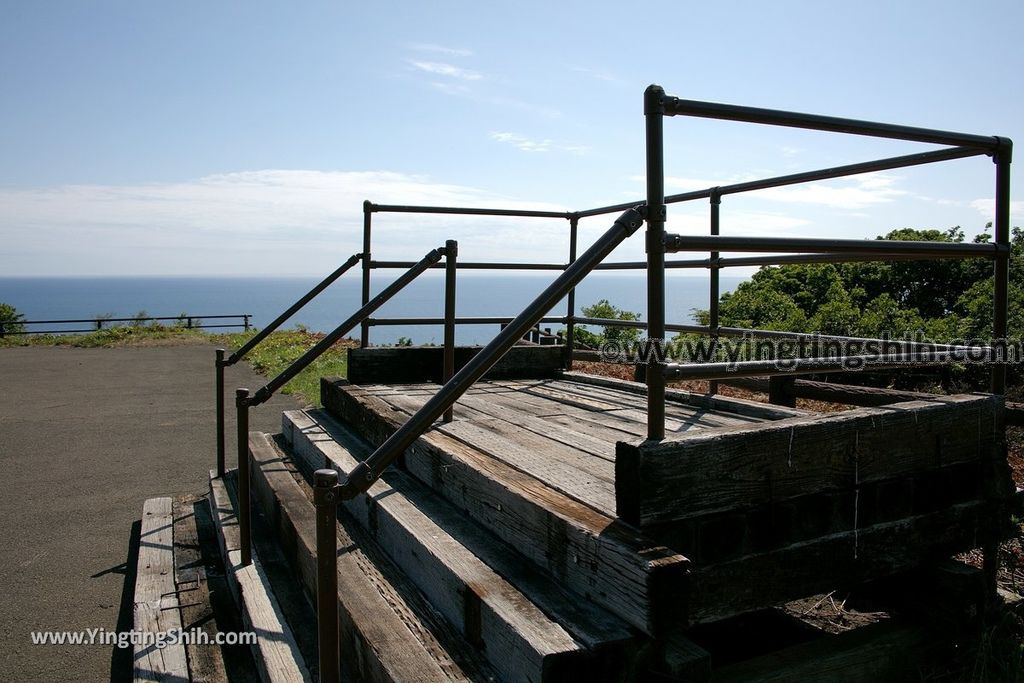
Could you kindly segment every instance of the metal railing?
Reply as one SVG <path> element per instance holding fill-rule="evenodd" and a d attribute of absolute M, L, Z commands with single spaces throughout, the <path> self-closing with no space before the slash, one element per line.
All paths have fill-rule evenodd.
<path fill-rule="evenodd" d="M 10 335 L 47 334 L 73 334 L 94 332 L 104 329 L 104 324 L 113 323 L 127 323 L 131 326 L 140 326 L 146 322 L 172 321 L 189 329 L 205 329 L 244 328 L 245 332 L 249 330 L 251 314 L 205 315 L 195 315 L 181 314 L 177 316 L 139 316 L 127 318 L 99 317 L 83 319 L 41 320 L 18 320 L 0 321 L 0 338 Z M 92 324 L 89 329 L 32 330 L 22 328 L 29 325 L 82 324 Z M 236 320 L 241 319 L 240 323 L 194 324 L 194 321 L 217 320 Z"/>
<path fill-rule="evenodd" d="M 243 564 L 250 560 L 247 439 L 248 409 L 261 403 L 351 329 L 360 326 L 360 346 L 369 346 L 369 329 L 374 325 L 445 323 L 444 383 L 433 396 L 366 459 L 338 480 L 332 471 L 316 473 L 318 527 L 332 538 L 337 502 L 364 493 L 389 465 L 439 418 L 450 420 L 453 404 L 525 335 L 543 321 L 566 324 L 566 367 L 571 367 L 575 324 L 617 325 L 647 329 L 648 341 L 663 344 L 667 331 L 704 333 L 713 338 L 746 334 L 855 341 L 877 340 L 752 330 L 719 325 L 719 272 L 726 267 L 805 263 L 963 258 L 982 258 L 994 260 L 993 338 L 999 340 L 1006 336 L 1009 253 L 1009 168 L 1013 144 L 1007 139 L 788 112 L 689 101 L 667 96 L 658 85 L 645 90 L 647 201 L 570 212 L 364 204 L 363 251 L 352 258 L 362 262 L 361 308 L 285 371 L 253 395 L 243 388 L 236 391 L 239 430 L 240 524 Z M 733 194 L 977 156 L 990 155 L 996 164 L 995 241 L 991 244 L 785 238 L 747 238 L 721 235 L 722 198 Z M 663 118 L 677 115 L 707 117 L 940 144 L 950 148 L 665 196 Z M 568 219 L 571 232 L 567 264 L 456 262 L 457 246 L 452 240 L 417 262 L 372 260 L 372 214 L 386 212 Z M 849 369 L 844 361 L 875 368 L 889 367 L 896 360 L 900 367 L 948 362 L 957 346 L 905 340 L 888 340 L 901 346 L 901 353 L 883 359 L 869 354 L 826 359 L 800 358 L 783 370 L 775 362 L 745 361 L 727 368 L 721 363 L 670 364 L 657 354 L 645 363 L 647 394 L 647 439 L 660 441 L 665 435 L 665 386 L 668 379 L 700 377 L 714 382 L 720 378 L 767 376 L 774 382 L 782 374 L 809 374 Z M 455 316 L 455 277 L 458 268 L 473 269 L 562 271 L 559 276 L 518 315 L 511 318 Z M 647 280 L 647 320 L 626 321 L 576 316 L 574 289 L 591 271 L 644 269 Z M 674 268 L 706 268 L 710 270 L 709 325 L 669 324 L 665 318 L 665 271 Z M 426 269 L 445 267 L 445 318 L 371 318 L 371 313 Z M 320 619 L 322 672 L 335 677 L 337 649 L 336 610 L 331 581 L 336 575 L 336 552 L 324 537 L 322 562 L 318 561 L 318 591 L 326 601 Z M 709 199 L 710 223 L 708 236 L 669 235 L 665 230 L 668 204 Z M 457 372 L 453 369 L 454 331 L 456 324 L 504 324 L 500 332 Z M 610 228 L 581 255 L 576 255 L 579 219 L 621 212 Z M 645 222 L 646 261 L 604 263 L 611 252 Z M 371 299 L 371 271 L 378 268 L 408 268 L 405 274 Z M 984 540 L 985 572 L 994 587 L 995 550 L 991 540 Z M 1005 388 L 1005 368 L 997 364 L 992 367 L 990 391 L 1001 395 Z M 680 251 L 708 252 L 708 259 L 667 260 L 665 255 Z M 569 299 L 565 317 L 552 317 L 548 314 L 562 298 Z M 768 255 L 722 258 L 721 252 L 776 252 Z M 439 263 L 442 254 L 449 257 L 443 267 Z"/>

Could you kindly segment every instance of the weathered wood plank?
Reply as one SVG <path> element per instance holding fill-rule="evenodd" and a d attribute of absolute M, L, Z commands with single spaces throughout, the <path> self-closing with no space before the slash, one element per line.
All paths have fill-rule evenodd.
<path fill-rule="evenodd" d="M 571 633 L 583 633 L 594 647 L 613 647 L 631 640 L 627 628 L 608 614 L 590 610 L 586 621 L 562 623 L 551 619 L 512 583 L 526 582 L 541 586 L 538 578 L 531 578 L 531 569 L 519 562 L 516 571 L 504 578 L 478 557 L 477 551 L 489 546 L 492 557 L 501 554 L 493 538 L 483 539 L 483 531 L 465 519 L 464 515 L 425 490 L 421 484 L 399 471 L 389 471 L 369 489 L 367 497 L 346 501 L 346 509 L 355 516 L 447 619 L 460 627 L 466 637 L 480 642 L 488 658 L 506 681 L 524 677 L 530 680 L 594 680 L 612 676 L 611 661 L 605 658 L 600 669 L 594 668 L 597 661 L 587 650 L 588 646 L 577 642 Z M 286 413 L 296 454 L 317 459 L 323 455 L 341 472 L 350 471 L 369 448 L 355 440 L 323 412 L 290 411 Z M 564 616 L 582 613 L 565 598 L 558 599 L 557 612 Z M 508 557 L 501 564 L 511 568 L 517 563 Z M 548 591 L 549 607 L 558 594 Z"/>
<path fill-rule="evenodd" d="M 996 457 L 1002 437 L 1001 398 L 988 395 L 958 395 L 927 402 L 909 402 L 882 408 L 861 408 L 840 413 L 787 419 L 741 428 L 706 430 L 658 442 L 620 443 L 617 448 L 616 477 L 617 510 L 620 517 L 640 526 L 791 498 L 813 491 L 855 488 L 860 483 L 899 477 L 921 470 Z"/>
<path fill-rule="evenodd" d="M 680 607 L 678 601 L 688 562 L 684 556 L 652 543 L 634 529 L 577 502 L 534 479 L 441 433 L 428 432 L 405 451 L 407 470 L 572 589 L 650 635 L 675 619 Z M 348 383 L 326 378 L 321 383 L 323 401 L 328 410 L 354 426 L 374 445 L 382 443 L 402 422 L 385 403 L 369 396 L 357 396 L 347 393 Z"/>
<path fill-rule="evenodd" d="M 443 347 L 376 347 L 372 348 L 352 348 L 348 350 L 348 378 L 356 384 L 373 383 L 429 382 L 438 383 L 442 381 Z M 491 378 L 542 377 L 554 377 L 562 371 L 563 355 L 561 346 L 514 346 L 484 377 Z M 455 366 L 456 372 L 479 352 L 482 347 L 455 347 Z"/>
<path fill-rule="evenodd" d="M 951 637 L 931 631 L 923 626 L 902 621 L 892 621 L 874 624 L 837 635 L 832 635 L 788 648 L 717 670 L 711 680 L 716 683 L 787 683 L 793 681 L 840 681 L 850 683 L 870 683 L 874 681 L 917 680 L 921 677 L 918 667 L 928 662 L 934 663 L 950 656 L 955 649 Z"/>
<path fill-rule="evenodd" d="M 338 525 L 338 603 L 342 671 L 354 679 L 376 683 L 399 682 L 412 680 L 487 681 L 491 671 L 478 655 L 469 651 L 469 645 L 458 646 L 458 636 L 430 617 L 430 611 L 413 585 L 373 554 L 366 539 L 354 536 L 350 527 Z M 265 509 L 273 512 L 282 549 L 294 564 L 309 595 L 316 595 L 315 508 L 265 434 L 253 433 L 250 438 L 256 500 Z M 325 466 L 326 462 L 313 462 L 316 469 Z"/>
<path fill-rule="evenodd" d="M 237 547 L 237 520 L 225 480 L 211 472 L 209 502 L 218 530 L 228 579 L 246 630 L 257 633 L 257 643 L 251 648 L 261 677 L 265 683 L 310 682 L 311 678 L 279 605 L 255 555 L 248 566 L 241 566 L 241 554 Z"/>
<path fill-rule="evenodd" d="M 748 611 L 906 571 L 977 546 L 979 536 L 997 522 L 997 506 L 985 501 L 972 501 L 927 514 L 823 536 L 781 549 L 697 567 L 690 575 L 689 618 L 694 623 L 707 622 Z"/>
<path fill-rule="evenodd" d="M 182 628 L 187 632 L 193 630 L 206 632 L 208 643 L 191 642 L 186 645 L 191 681 L 195 683 L 227 681 L 227 676 L 221 648 L 214 644 L 218 629 L 214 615 L 206 573 L 201 551 L 199 534 L 194 508 L 205 503 L 188 501 L 175 501 L 173 509 L 174 515 L 174 564 L 175 584 L 180 595 Z"/>
<path fill-rule="evenodd" d="M 170 497 L 147 499 L 143 506 L 133 610 L 135 631 L 147 638 L 134 645 L 133 666 L 135 681 L 189 681 L 189 671 L 185 646 L 180 642 L 170 642 L 167 638 L 169 633 L 178 631 L 182 625 L 177 591 L 174 578 L 173 535 L 173 505 Z M 165 647 L 157 647 L 159 641 Z"/>
<path fill-rule="evenodd" d="M 711 410 L 768 420 L 775 420 L 814 414 L 800 409 L 781 407 L 739 398 L 716 395 L 700 394 L 679 389 L 668 388 L 666 392 L 666 400 L 686 405 L 697 406 Z M 562 373 L 562 378 L 583 383 L 610 387 L 637 394 L 646 395 L 646 384 L 598 376 L 572 371 Z"/>

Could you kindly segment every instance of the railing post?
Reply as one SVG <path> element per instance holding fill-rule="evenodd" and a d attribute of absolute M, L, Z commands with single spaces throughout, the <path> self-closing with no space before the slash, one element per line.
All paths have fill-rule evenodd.
<path fill-rule="evenodd" d="M 1011 240 L 1010 235 L 1010 164 L 1012 160 L 1012 141 L 1000 137 L 999 151 L 992 157 L 996 167 L 994 233 L 996 245 L 1004 249 L 996 255 L 993 272 L 993 314 L 992 341 L 994 345 L 1006 340 L 1008 329 L 1008 287 Z M 983 542 L 983 571 L 990 602 L 997 598 L 998 553 L 999 541 L 990 535 Z M 1006 359 L 996 358 L 991 370 L 990 393 L 1001 395 L 1005 393 L 1006 375 Z"/>
<path fill-rule="evenodd" d="M 567 294 L 567 314 L 565 344 L 565 354 L 564 367 L 568 370 L 572 370 L 575 328 L 575 286 Z M 579 217 L 574 215 L 570 219 L 569 266 L 577 259 L 578 227 Z"/>
<path fill-rule="evenodd" d="M 363 202 L 363 240 L 362 247 L 363 251 L 362 263 L 361 306 L 365 306 L 370 300 L 371 249 L 371 230 L 372 204 L 368 199 Z M 369 345 L 369 322 L 364 320 L 361 324 L 360 347 L 366 349 Z"/>
<path fill-rule="evenodd" d="M 709 333 L 711 348 L 717 350 L 719 318 L 720 279 L 719 252 L 710 252 L 709 291 Z M 720 191 L 718 187 L 712 189 L 710 197 L 710 234 L 716 236 L 720 234 L 720 214 L 721 196 Z M 709 394 L 718 394 L 719 384 L 718 380 L 710 380 L 709 385 Z"/>
<path fill-rule="evenodd" d="M 646 375 L 648 397 L 647 438 L 651 440 L 660 440 L 664 438 L 665 405 L 665 383 L 663 359 L 659 357 L 663 349 L 665 333 L 665 260 L 664 227 L 666 215 L 664 200 L 664 174 L 663 119 L 665 114 L 664 91 L 660 86 L 652 85 L 647 88 L 644 97 L 644 111 L 646 122 L 647 227 L 646 232 L 647 278 L 647 309 L 648 339 L 650 346 Z"/>
<path fill-rule="evenodd" d="M 455 371 L 455 328 L 456 286 L 458 243 L 454 240 L 447 240 L 445 247 L 446 256 L 445 277 L 444 340 L 443 379 L 442 384 L 446 384 L 452 377 Z M 453 407 L 449 407 L 443 414 L 443 421 L 447 423 L 453 420 Z"/>
<path fill-rule="evenodd" d="M 250 488 L 248 437 L 249 407 L 249 388 L 237 388 L 236 393 L 237 425 L 237 445 L 238 457 L 237 470 L 238 492 L 238 518 L 241 565 L 246 566 L 251 563 Z"/>
<path fill-rule="evenodd" d="M 216 423 L 217 473 L 218 477 L 223 477 L 225 473 L 225 435 L 224 377 L 224 359 L 225 349 L 219 348 L 215 350 L 216 357 L 215 361 L 216 389 Z"/>
<path fill-rule="evenodd" d="M 769 377 L 769 403 L 786 407 L 796 408 L 796 398 L 793 392 L 795 385 L 795 376 L 789 376 L 781 375 Z"/>
<path fill-rule="evenodd" d="M 250 328 L 250 316 L 248 315 L 243 315 L 244 323 L 244 332 L 248 332 Z"/>
<path fill-rule="evenodd" d="M 316 589 L 319 675 L 319 683 L 338 683 L 340 679 L 337 577 L 337 529 L 338 473 L 331 469 L 319 469 L 314 474 L 314 499 L 316 519 L 316 543 L 317 561 Z"/>

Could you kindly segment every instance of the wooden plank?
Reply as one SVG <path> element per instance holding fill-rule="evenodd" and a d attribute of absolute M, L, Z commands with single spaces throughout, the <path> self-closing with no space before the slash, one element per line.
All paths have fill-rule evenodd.
<path fill-rule="evenodd" d="M 874 624 L 841 634 L 828 636 L 716 670 L 712 678 L 715 683 L 787 683 L 791 681 L 840 681 L 848 683 L 900 680 L 918 680 L 922 677 L 918 667 L 927 663 L 935 664 L 950 659 L 956 648 L 950 637 L 930 631 L 926 627 L 904 621 L 891 621 Z"/>
<path fill-rule="evenodd" d="M 483 537 L 485 532 L 401 471 L 388 471 L 363 497 L 346 502 L 346 509 L 364 526 L 450 623 L 458 625 L 466 637 L 478 640 L 503 679 L 560 680 L 571 673 L 578 680 L 609 677 L 611 661 L 606 657 L 600 670 L 593 668 L 597 662 L 588 651 L 589 646 L 610 648 L 632 640 L 627 627 L 605 612 L 578 609 L 567 599 L 548 589 L 547 606 L 563 616 L 583 614 L 588 619 L 563 624 L 551 618 L 533 602 L 533 594 L 522 593 L 513 583 L 544 587 L 536 571 L 506 556 L 500 564 L 517 569 L 505 578 L 477 556 L 477 552 L 489 546 L 492 559 L 502 554 L 494 539 Z M 323 412 L 289 411 L 295 454 L 316 459 L 325 455 L 341 473 L 352 470 L 359 457 L 367 455 L 368 446 L 359 443 Z M 569 631 L 585 634 L 591 645 L 579 643 Z"/>
<path fill-rule="evenodd" d="M 701 394 L 684 390 L 668 388 L 666 392 L 666 400 L 686 405 L 697 406 L 716 411 L 769 420 L 783 419 L 809 415 L 814 413 L 798 409 L 776 406 L 749 400 L 719 395 Z M 584 383 L 615 388 L 637 394 L 646 395 L 646 384 L 570 371 L 562 374 L 562 378 Z"/>
<path fill-rule="evenodd" d="M 179 631 L 182 625 L 177 592 L 174 579 L 173 534 L 174 527 L 172 501 L 169 497 L 147 499 L 144 504 L 141 525 L 133 610 L 133 629 L 140 634 L 139 642 L 134 645 L 133 664 L 133 676 L 136 681 L 189 681 L 189 670 L 184 643 L 168 640 L 168 634 Z"/>
<path fill-rule="evenodd" d="M 238 549 L 237 520 L 225 480 L 211 472 L 209 501 L 220 539 L 227 576 L 246 630 L 257 633 L 257 642 L 251 649 L 262 680 L 266 683 L 311 682 L 311 678 L 291 631 L 255 554 L 250 565 L 241 566 L 241 554 Z"/>
<path fill-rule="evenodd" d="M 710 622 L 736 614 L 757 609 L 906 571 L 975 547 L 980 536 L 997 521 L 998 507 L 985 501 L 971 501 L 934 512 L 861 528 L 850 529 L 780 549 L 698 567 L 690 574 L 689 617 L 693 623 Z"/>
<path fill-rule="evenodd" d="M 376 683 L 419 680 L 487 681 L 491 671 L 479 655 L 470 651 L 468 645 L 458 646 L 458 637 L 439 620 L 431 619 L 430 610 L 413 585 L 371 552 L 367 539 L 353 535 L 351 525 L 340 525 L 337 532 L 338 554 L 338 598 L 342 672 L 354 679 Z M 274 511 L 277 533 L 283 550 L 293 562 L 308 593 L 315 596 L 316 573 L 315 509 L 265 434 L 252 433 L 250 447 L 254 462 L 254 490 L 258 491 L 257 500 L 265 509 Z M 327 463 L 318 461 L 312 464 L 318 469 Z"/>
<path fill-rule="evenodd" d="M 191 682 L 195 683 L 227 681 L 227 676 L 221 648 L 214 643 L 218 629 L 212 605 L 207 577 L 200 546 L 200 539 L 194 510 L 196 506 L 206 505 L 205 501 L 194 501 L 190 498 L 183 501 L 175 501 L 173 506 L 174 526 L 174 577 L 179 596 L 182 626 L 185 631 L 205 632 L 208 639 L 207 643 L 191 642 L 185 645 L 189 665 Z"/>
<path fill-rule="evenodd" d="M 443 347 L 375 347 L 371 348 L 349 348 L 347 376 L 356 384 L 375 383 L 442 382 Z M 561 372 L 563 363 L 562 346 L 514 346 L 486 375 L 485 378 L 553 377 Z M 455 370 L 461 369 L 483 347 L 455 347 Z"/>
<path fill-rule="evenodd" d="M 596 511 L 526 475 L 443 434 L 430 431 L 407 448 L 404 461 L 408 471 L 551 574 L 571 590 L 591 600 L 650 635 L 676 619 L 680 606 L 678 599 L 688 563 L 685 557 L 651 541 L 629 526 Z M 323 402 L 329 411 L 355 427 L 372 445 L 377 445 L 393 433 L 401 423 L 386 404 L 372 397 L 350 395 L 345 381 L 326 378 L 321 381 Z"/>
<path fill-rule="evenodd" d="M 782 420 L 741 428 L 705 430 L 660 441 L 618 445 L 616 468 L 617 513 L 621 518 L 641 526 L 796 497 L 813 491 L 851 489 L 861 483 L 903 476 L 924 469 L 994 458 L 1002 441 L 1001 398 L 988 395 L 957 395 L 926 402 L 909 402 L 882 408 L 860 408 L 840 413 Z"/>

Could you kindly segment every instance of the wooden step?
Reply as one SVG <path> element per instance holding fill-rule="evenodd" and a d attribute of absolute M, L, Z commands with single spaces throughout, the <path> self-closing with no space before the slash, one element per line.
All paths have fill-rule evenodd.
<path fill-rule="evenodd" d="M 471 641 L 479 645 L 504 680 L 615 680 L 628 664 L 636 641 L 629 627 L 609 613 L 568 594 L 510 548 L 402 471 L 388 471 L 365 495 L 347 502 L 346 508 L 373 536 L 440 612 Z M 309 471 L 325 465 L 346 473 L 369 452 L 369 446 L 322 411 L 291 411 L 285 414 L 286 433 L 298 461 Z"/>
<path fill-rule="evenodd" d="M 432 429 L 407 448 L 404 457 L 405 470 L 555 578 L 562 585 L 612 613 L 650 636 L 672 623 L 684 609 L 685 577 L 689 562 L 683 555 L 653 542 L 634 528 L 547 485 L 538 479 L 441 432 Z M 351 426 L 373 446 L 379 445 L 410 416 L 342 380 L 324 379 L 321 385 L 323 403 L 329 412 Z"/>
<path fill-rule="evenodd" d="M 253 647 L 253 655 L 262 680 L 266 683 L 292 683 L 312 680 L 280 605 L 279 605 L 257 555 L 253 553 L 251 564 L 242 567 L 236 511 L 228 490 L 228 483 L 211 470 L 209 479 L 211 512 L 218 530 L 218 537 L 229 583 L 246 630 L 258 633 L 257 643 Z"/>
<path fill-rule="evenodd" d="M 486 681 L 495 679 L 496 675 L 479 654 L 444 622 L 419 595 L 416 587 L 375 548 L 373 541 L 359 532 L 354 523 L 342 520 L 338 529 L 338 594 L 342 673 L 356 680 L 376 682 L 429 681 Z M 302 584 L 310 597 L 316 594 L 315 512 L 308 487 L 303 488 L 284 456 L 266 434 L 252 433 L 249 440 L 250 452 L 253 459 L 253 503 L 263 510 L 283 551 L 296 568 Z"/>
<path fill-rule="evenodd" d="M 153 643 L 141 641 L 134 646 L 133 676 L 136 681 L 173 680 L 190 681 L 185 645 L 181 642 L 164 641 L 164 647 L 157 647 L 156 638 L 165 638 L 167 633 L 183 628 L 176 584 L 173 544 L 173 503 L 171 498 L 163 497 L 145 500 L 142 517 L 133 610 L 134 630 L 140 634 L 153 634 Z"/>

